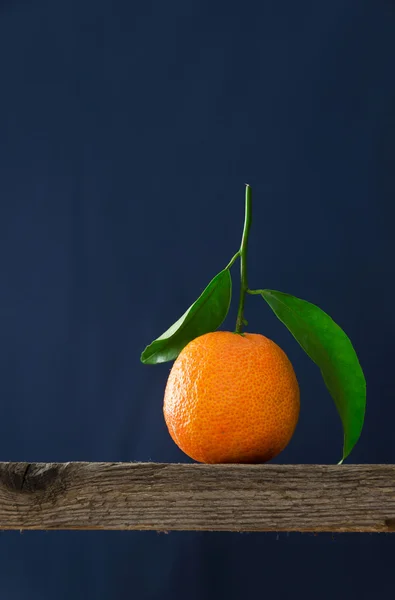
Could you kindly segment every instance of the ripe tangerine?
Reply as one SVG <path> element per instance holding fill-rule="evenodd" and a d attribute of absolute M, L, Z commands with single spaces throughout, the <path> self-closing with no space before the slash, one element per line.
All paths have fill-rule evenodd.
<path fill-rule="evenodd" d="M 186 345 L 175 361 L 170 373 L 166 387 L 164 401 L 164 417 L 171 436 L 180 449 L 196 461 L 206 463 L 263 463 L 273 458 L 285 448 L 293 435 L 298 419 L 300 407 L 300 394 L 297 379 L 291 363 L 282 349 L 272 341 L 262 335 L 250 333 L 239 334 L 223 331 L 215 331 L 196 338 Z"/>

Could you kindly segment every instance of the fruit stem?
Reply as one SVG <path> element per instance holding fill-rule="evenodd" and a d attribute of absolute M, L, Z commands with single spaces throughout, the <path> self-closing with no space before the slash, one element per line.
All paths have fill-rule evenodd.
<path fill-rule="evenodd" d="M 244 318 L 244 312 L 245 296 L 248 289 L 247 274 L 247 249 L 249 232 L 251 225 L 251 212 L 252 200 L 251 187 L 246 183 L 245 204 L 245 218 L 241 244 L 239 252 L 240 256 L 240 269 L 241 279 L 240 298 L 238 312 L 237 316 L 235 333 L 241 334 Z"/>

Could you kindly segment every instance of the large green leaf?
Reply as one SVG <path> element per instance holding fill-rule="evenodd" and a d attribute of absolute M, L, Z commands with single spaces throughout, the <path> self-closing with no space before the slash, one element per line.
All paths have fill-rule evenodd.
<path fill-rule="evenodd" d="M 260 290 L 261 294 L 277 316 L 285 325 L 308 355 L 320 369 L 325 383 L 334 401 L 341 419 L 344 432 L 343 461 L 350 453 L 360 436 L 364 420 L 366 400 L 366 384 L 363 372 L 354 349 L 350 340 L 341 328 L 323 311 L 318 307 L 308 302 L 287 294 L 271 290 Z"/>
<path fill-rule="evenodd" d="M 185 346 L 194 338 L 217 329 L 223 322 L 229 310 L 232 288 L 231 276 L 228 267 L 214 277 L 199 297 L 180 318 L 171 327 L 144 350 L 141 356 L 141 361 L 146 364 L 154 364 L 174 360 Z"/>

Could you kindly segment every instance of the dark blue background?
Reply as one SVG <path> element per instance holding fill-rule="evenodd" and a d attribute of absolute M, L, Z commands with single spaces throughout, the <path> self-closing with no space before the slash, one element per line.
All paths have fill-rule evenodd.
<path fill-rule="evenodd" d="M 287 291 L 322 306 L 348 332 L 357 350 L 368 381 L 368 406 L 364 433 L 348 462 L 395 463 L 393 349 L 395 326 L 393 303 L 395 108 L 395 6 L 390 0 L 313 2 L 275 1 L 256 2 L 83 0 L 0 1 L 0 159 L 1 459 L 27 461 L 187 461 L 166 432 L 162 414 L 163 391 L 171 364 L 149 367 L 138 363 L 142 348 L 174 322 L 238 249 L 243 221 L 245 181 L 253 187 L 254 215 L 249 258 L 250 285 Z M 250 534 L 123 532 L 4 532 L 0 534 L 0 600 L 243 598 L 274 596 L 278 598 L 379 598 L 391 593 L 395 536 Z M 289 447 L 275 460 L 287 463 L 334 463 L 340 459 L 342 436 L 339 420 L 317 370 L 260 298 L 249 298 L 246 309 L 251 331 L 263 333 L 281 345 L 292 360 L 300 382 L 302 398 L 301 420 Z M 233 329 L 237 301 L 223 327 Z"/>

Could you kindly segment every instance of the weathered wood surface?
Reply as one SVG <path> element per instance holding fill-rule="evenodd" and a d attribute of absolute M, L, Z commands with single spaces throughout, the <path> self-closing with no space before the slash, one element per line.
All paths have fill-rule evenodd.
<path fill-rule="evenodd" d="M 0 463 L 0 529 L 43 529 L 171 530 L 361 532 L 382 532 L 395 531 L 395 465 L 346 465 L 338 466 L 316 465 L 216 465 L 137 463 L 77 463 Z"/>

